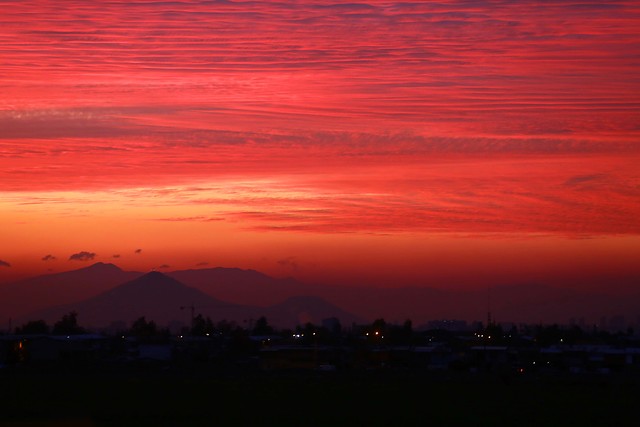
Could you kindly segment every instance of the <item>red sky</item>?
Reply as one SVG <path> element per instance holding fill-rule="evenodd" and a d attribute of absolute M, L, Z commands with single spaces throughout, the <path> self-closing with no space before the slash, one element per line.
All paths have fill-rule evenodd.
<path fill-rule="evenodd" d="M 0 1 L 0 281 L 81 267 L 97 261 L 113 262 L 127 269 L 146 270 L 163 266 L 168 270 L 222 265 L 257 269 L 272 275 L 347 284 L 462 286 L 532 282 L 588 287 L 598 283 L 613 287 L 640 275 L 640 78 L 640 5 L 634 1 L 544 1 L 337 2 L 149 1 Z"/>

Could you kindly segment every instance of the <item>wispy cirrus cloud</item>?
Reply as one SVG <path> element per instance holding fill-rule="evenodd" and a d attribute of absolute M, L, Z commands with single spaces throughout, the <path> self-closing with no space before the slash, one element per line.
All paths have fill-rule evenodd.
<path fill-rule="evenodd" d="M 593 163 L 580 156 L 575 157 L 530 159 L 526 157 L 489 159 L 463 157 L 457 160 L 450 158 L 398 165 L 353 167 L 347 172 L 336 171 L 321 177 L 312 173 L 274 180 L 262 180 L 238 182 L 228 181 L 207 185 L 150 190 L 130 195 L 143 203 L 151 203 L 161 194 L 165 205 L 178 206 L 199 214 L 191 216 L 156 219 L 173 222 L 199 222 L 222 221 L 252 230 L 287 231 L 333 233 L 379 233 L 419 231 L 457 233 L 541 233 L 567 236 L 613 234 L 634 234 L 640 232 L 635 217 L 640 214 L 639 176 L 632 158 L 621 164 L 617 158 L 608 159 L 600 157 Z"/>
<path fill-rule="evenodd" d="M 134 129 L 127 129 L 126 121 L 117 119 L 94 108 L 79 108 L 75 107 L 55 110 L 26 110 L 18 111 L 14 110 L 0 111 L 0 126 L 3 130 L 0 140 L 43 139 L 74 138 L 112 138 L 128 134 L 135 134 Z M 117 147 L 111 146 L 102 149 L 117 150 Z"/>
<path fill-rule="evenodd" d="M 636 218 L 640 213 L 639 175 L 635 156 L 566 154 L 561 156 L 499 156 L 493 157 L 461 155 L 407 156 L 399 158 L 331 164 L 329 160 L 320 169 L 256 179 L 244 178 L 193 182 L 187 185 L 155 186 L 88 192 L 74 194 L 74 204 L 55 206 L 56 194 L 48 194 L 47 212 L 63 214 L 84 207 L 88 215 L 106 210 L 120 216 L 121 209 L 144 212 L 142 219 L 164 224 L 171 229 L 181 223 L 193 223 L 195 227 L 232 227 L 253 231 L 287 231 L 325 233 L 404 233 L 412 232 L 477 233 L 542 233 L 566 236 L 616 234 L 635 234 L 640 232 Z M 17 209 L 25 212 L 42 210 L 41 204 L 31 205 L 21 203 L 40 198 L 37 193 L 14 193 L 6 209 Z"/>

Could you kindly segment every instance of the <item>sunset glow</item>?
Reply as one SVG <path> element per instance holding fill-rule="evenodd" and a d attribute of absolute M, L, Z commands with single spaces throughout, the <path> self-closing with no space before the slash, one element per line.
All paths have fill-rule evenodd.
<path fill-rule="evenodd" d="M 206 1 L 155 2 L 0 1 L 0 251 L 0 283 L 45 272 L 72 270 L 96 261 L 111 262 L 130 270 L 170 270 L 222 265 L 256 269 L 278 277 L 292 276 L 311 282 L 388 286 L 468 287 L 530 282 L 578 287 L 635 285 L 640 275 L 640 82 L 640 31 L 640 6 L 636 1 L 414 2 L 369 1 L 365 3 L 289 0 L 280 2 Z"/>

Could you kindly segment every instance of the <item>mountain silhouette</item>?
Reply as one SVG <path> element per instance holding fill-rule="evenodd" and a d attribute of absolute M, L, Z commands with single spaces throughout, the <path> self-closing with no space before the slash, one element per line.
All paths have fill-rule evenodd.
<path fill-rule="evenodd" d="M 167 274 L 187 285 L 198 289 L 210 295 L 226 300 L 243 304 L 265 306 L 279 303 L 292 296 L 309 294 L 310 287 L 291 278 L 281 279 L 274 278 L 254 270 L 245 270 L 237 268 L 229 268 L 217 267 L 215 268 L 184 270 L 172 272 Z"/>
<path fill-rule="evenodd" d="M 128 324 L 142 316 L 161 324 L 165 325 L 171 322 L 181 322 L 188 325 L 190 320 L 190 305 L 197 308 L 212 307 L 228 310 L 234 306 L 211 297 L 198 290 L 188 287 L 176 280 L 159 272 L 154 271 L 141 276 L 96 296 L 83 301 L 49 309 L 37 314 L 47 321 L 53 321 L 69 311 L 76 311 L 80 322 L 84 325 L 95 327 L 105 327 L 116 321 L 124 322 Z"/>
<path fill-rule="evenodd" d="M 98 328 L 108 327 L 115 322 L 123 322 L 127 325 L 142 316 L 161 325 L 168 325 L 172 323 L 186 325 L 190 324 L 191 306 L 194 313 L 209 317 L 215 322 L 222 320 L 236 321 L 239 325 L 266 315 L 270 324 L 279 327 L 293 327 L 308 320 L 319 324 L 324 318 L 337 317 L 342 321 L 348 322 L 353 321 L 356 317 L 318 298 L 310 297 L 291 299 L 279 305 L 270 307 L 259 307 L 229 303 L 208 295 L 199 290 L 187 286 L 177 280 L 162 273 L 153 271 L 96 296 L 80 302 L 50 308 L 30 315 L 30 319 L 43 319 L 50 323 L 54 322 L 70 311 L 77 311 L 79 322 L 84 326 Z M 310 317 L 301 317 L 301 313 L 308 313 Z"/>
<path fill-rule="evenodd" d="M 266 315 L 270 323 L 274 325 L 302 325 L 309 323 L 320 325 L 324 319 L 333 318 L 339 319 L 342 325 L 346 326 L 354 323 L 361 324 L 365 322 L 363 319 L 337 307 L 321 298 L 312 296 L 298 296 L 289 298 L 282 302 L 268 308 Z"/>
<path fill-rule="evenodd" d="M 142 275 L 142 273 L 124 271 L 115 265 L 99 262 L 90 266 L 75 270 L 64 272 L 39 276 L 0 286 L 0 313 L 3 319 L 11 317 L 16 318 L 31 312 L 53 306 L 78 302 L 104 292 L 120 284 Z"/>
<path fill-rule="evenodd" d="M 452 290 L 444 288 L 416 287 L 387 288 L 334 286 L 303 283 L 290 278 L 277 279 L 256 271 L 233 268 L 217 268 L 146 274 L 124 271 L 112 264 L 97 263 L 91 266 L 70 272 L 42 276 L 0 287 L 0 319 L 12 317 L 16 326 L 22 319 L 35 320 L 46 317 L 46 321 L 55 321 L 70 310 L 78 310 L 80 322 L 90 326 L 105 326 L 105 322 L 117 320 L 130 321 L 144 315 L 160 322 L 176 320 L 188 325 L 191 310 L 180 310 L 181 306 L 195 306 L 195 311 L 216 321 L 223 319 L 244 322 L 266 315 L 273 325 L 290 327 L 307 320 L 317 323 L 327 317 L 339 317 L 344 325 L 349 323 L 350 316 L 368 322 L 381 317 L 391 323 L 401 323 L 410 318 L 416 326 L 435 319 L 485 320 L 490 309 L 494 319 L 502 322 L 547 323 L 567 323 L 570 318 L 583 319 L 588 324 L 597 324 L 602 317 L 620 315 L 632 322 L 637 321 L 640 310 L 640 294 L 636 291 L 618 295 L 601 291 L 561 288 L 532 283 L 478 289 Z M 60 306 L 53 311 L 43 309 Z"/>

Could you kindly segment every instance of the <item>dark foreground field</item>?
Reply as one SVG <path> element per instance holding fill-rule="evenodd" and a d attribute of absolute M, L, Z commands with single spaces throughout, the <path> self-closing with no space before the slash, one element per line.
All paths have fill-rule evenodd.
<path fill-rule="evenodd" d="M 290 373 L 286 374 L 242 373 L 206 373 L 164 371 L 103 373 L 10 371 L 0 372 L 0 426 L 215 426 L 219 425 L 376 426 L 432 425 L 437 426 L 465 425 L 482 426 L 506 425 L 523 426 L 609 426 L 640 425 L 640 416 L 637 407 L 640 395 L 637 381 L 623 377 L 510 377 L 439 374 L 434 375 L 399 373 Z"/>

